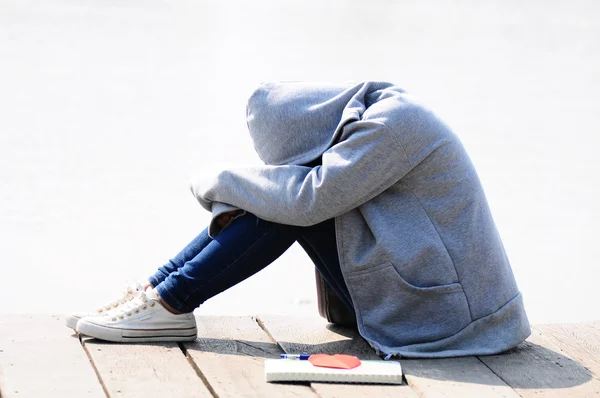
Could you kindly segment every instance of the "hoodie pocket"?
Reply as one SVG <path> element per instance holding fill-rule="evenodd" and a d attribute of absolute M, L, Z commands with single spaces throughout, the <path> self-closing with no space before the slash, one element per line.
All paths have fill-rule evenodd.
<path fill-rule="evenodd" d="M 457 283 L 428 287 L 417 287 L 404 280 L 390 262 L 365 270 L 352 273 L 347 277 L 356 309 L 358 320 L 365 338 L 373 340 L 384 346 L 396 347 L 439 340 L 453 335 L 471 322 L 469 307 L 461 284 Z"/>

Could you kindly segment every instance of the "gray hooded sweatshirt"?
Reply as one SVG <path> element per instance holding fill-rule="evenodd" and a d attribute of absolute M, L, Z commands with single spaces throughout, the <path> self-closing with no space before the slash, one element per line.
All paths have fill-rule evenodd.
<path fill-rule="evenodd" d="M 396 85 L 382 82 L 336 85 L 311 84 L 295 82 L 262 84 L 252 95 L 247 106 L 247 123 L 257 152 L 265 166 L 232 168 L 221 171 L 213 180 L 192 183 L 192 191 L 202 206 L 213 213 L 213 219 L 225 211 L 238 207 L 263 219 L 284 224 L 309 226 L 335 217 L 337 247 L 342 272 L 353 302 L 359 332 L 379 353 L 411 357 L 438 357 L 495 354 L 515 346 L 531 334 L 522 299 L 476 172 L 458 137 L 429 110 Z M 214 222 L 210 226 L 211 237 L 220 233 Z M 304 166 L 320 158 L 318 167 Z"/>

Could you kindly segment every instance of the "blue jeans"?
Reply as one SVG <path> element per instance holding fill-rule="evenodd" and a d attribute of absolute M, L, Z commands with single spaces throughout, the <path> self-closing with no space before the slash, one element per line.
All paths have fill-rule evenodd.
<path fill-rule="evenodd" d="M 282 254 L 296 241 L 303 247 L 327 283 L 337 294 L 343 303 L 352 311 L 352 302 L 341 272 L 336 242 L 334 220 L 331 219 L 309 227 L 302 227 L 279 224 L 263 220 L 252 214 L 247 214 L 236 219 L 214 239 L 209 238 L 207 228 L 202 232 L 177 255 L 150 277 L 149 281 L 157 290 L 161 297 L 168 305 L 181 312 L 190 312 L 204 302 L 265 268 Z"/>

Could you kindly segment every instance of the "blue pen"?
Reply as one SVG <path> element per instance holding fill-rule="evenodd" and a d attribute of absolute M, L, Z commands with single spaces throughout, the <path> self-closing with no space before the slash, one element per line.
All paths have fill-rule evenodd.
<path fill-rule="evenodd" d="M 280 359 L 287 359 L 304 360 L 308 360 L 310 356 L 310 354 L 280 354 Z"/>

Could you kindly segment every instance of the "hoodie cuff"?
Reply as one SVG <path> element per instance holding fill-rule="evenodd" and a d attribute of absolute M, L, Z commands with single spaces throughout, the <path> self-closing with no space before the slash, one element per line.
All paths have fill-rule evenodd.
<path fill-rule="evenodd" d="M 212 213 L 212 218 L 209 226 L 208 233 L 209 237 L 213 239 L 226 228 L 236 219 L 246 214 L 246 211 L 243 210 L 231 205 L 220 202 L 213 202 L 211 211 Z M 242 210 L 240 213 L 231 218 L 229 222 L 225 226 L 221 227 L 218 225 L 217 220 L 219 216 L 225 213 L 233 211 L 238 211 Z"/>

